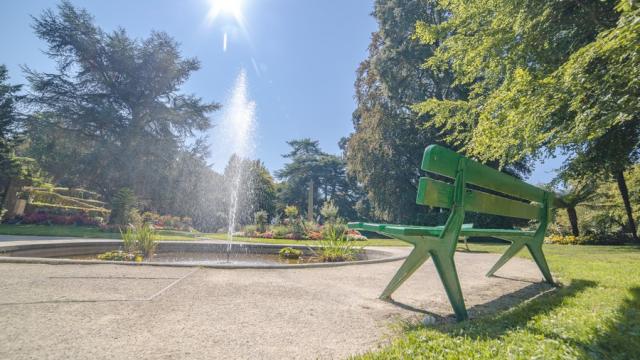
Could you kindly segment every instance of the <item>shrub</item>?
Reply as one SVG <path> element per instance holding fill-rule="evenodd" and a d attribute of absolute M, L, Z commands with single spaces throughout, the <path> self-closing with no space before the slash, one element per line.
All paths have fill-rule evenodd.
<path fill-rule="evenodd" d="M 148 224 L 144 224 L 139 226 L 127 226 L 124 231 L 120 230 L 121 235 L 123 242 L 123 248 L 126 253 L 140 255 L 146 257 L 152 257 L 157 245 L 157 235 L 154 229 Z"/>
<path fill-rule="evenodd" d="M 255 225 L 247 225 L 243 228 L 243 232 L 245 236 L 256 236 L 257 234 L 257 226 Z"/>
<path fill-rule="evenodd" d="M 157 246 L 157 235 L 154 229 L 150 225 L 146 224 L 136 228 L 136 239 L 140 250 L 144 255 L 146 257 L 151 257 Z"/>
<path fill-rule="evenodd" d="M 54 214 L 43 211 L 31 213 L 26 214 L 19 218 L 15 219 L 14 223 L 42 225 L 65 225 L 88 226 L 99 226 L 101 223 L 101 218 L 91 217 L 88 214 L 84 213 L 69 215 L 62 215 Z"/>
<path fill-rule="evenodd" d="M 346 236 L 347 228 L 346 224 L 336 223 L 326 223 L 322 229 L 322 235 L 323 239 L 341 239 Z"/>
<path fill-rule="evenodd" d="M 127 188 L 122 188 L 115 194 L 111 203 L 112 207 L 111 216 L 109 222 L 110 224 L 125 225 L 132 223 L 131 221 L 131 217 L 133 213 L 132 210 L 134 210 L 137 204 L 137 199 L 134 193 L 131 189 Z"/>
<path fill-rule="evenodd" d="M 288 205 L 290 206 L 286 206 L 284 211 L 287 218 L 287 219 L 291 221 L 292 220 L 298 216 L 299 213 L 298 208 L 292 205 Z"/>
<path fill-rule="evenodd" d="M 351 241 L 366 241 L 367 239 L 367 237 L 363 236 L 361 233 L 356 230 L 347 230 L 346 235 L 346 240 Z"/>
<path fill-rule="evenodd" d="M 545 243 L 551 244 L 568 245 L 619 245 L 631 242 L 632 240 L 628 234 L 622 233 L 612 233 L 608 234 L 596 233 L 588 233 L 577 237 L 570 235 L 565 236 L 563 235 L 552 235 L 545 237 Z"/>
<path fill-rule="evenodd" d="M 339 238 L 321 240 L 320 244 L 321 246 L 319 254 L 320 259 L 325 262 L 338 262 L 355 260 L 357 256 L 362 252 L 362 247 L 355 247 L 352 242 Z"/>
<path fill-rule="evenodd" d="M 271 226 L 271 233 L 272 231 L 274 237 L 277 238 L 283 238 L 287 235 L 289 231 L 288 227 L 281 225 Z"/>
<path fill-rule="evenodd" d="M 332 201 L 326 201 L 320 211 L 321 215 L 325 218 L 325 222 L 332 223 L 336 222 L 339 209 L 338 207 L 334 205 Z"/>
<path fill-rule="evenodd" d="M 312 240 L 321 240 L 323 237 L 322 233 L 317 231 L 309 231 L 307 234 L 307 239 Z"/>
<path fill-rule="evenodd" d="M 260 210 L 254 214 L 254 217 L 257 228 L 257 232 L 263 233 L 266 231 L 266 227 L 268 222 L 268 214 L 265 210 Z"/>
<path fill-rule="evenodd" d="M 80 214 L 86 214 L 91 217 L 105 217 L 109 216 L 110 212 L 109 210 L 102 208 L 92 208 L 69 206 L 50 204 L 46 203 L 32 202 L 26 205 L 25 209 L 25 213 L 29 213 L 44 212 L 57 215 L 64 215 L 68 216 Z"/>
<path fill-rule="evenodd" d="M 101 260 L 116 261 L 139 261 L 143 260 L 134 254 L 122 251 L 109 251 L 111 252 L 106 252 L 97 256 L 97 258 Z"/>
<path fill-rule="evenodd" d="M 297 259 L 301 257 L 303 253 L 303 251 L 298 249 L 296 249 L 289 247 L 285 247 L 280 250 L 279 253 L 280 256 L 289 259 Z"/>
<path fill-rule="evenodd" d="M 125 229 L 125 231 L 120 230 L 120 232 L 123 242 L 123 247 L 125 252 L 130 253 L 135 253 L 137 250 L 137 241 L 135 232 L 133 227 L 130 226 Z"/>

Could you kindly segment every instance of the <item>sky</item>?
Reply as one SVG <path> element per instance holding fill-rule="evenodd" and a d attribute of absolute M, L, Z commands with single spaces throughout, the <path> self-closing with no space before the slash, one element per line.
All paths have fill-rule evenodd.
<path fill-rule="evenodd" d="M 376 30 L 376 23 L 371 14 L 374 0 L 243 0 L 241 9 L 222 9 L 214 19 L 216 0 L 156 0 L 152 1 L 112 0 L 108 1 L 72 0 L 74 5 L 88 10 L 94 17 L 97 25 L 109 32 L 122 26 L 132 37 L 146 38 L 152 30 L 167 32 L 180 43 L 183 56 L 199 58 L 202 67 L 184 85 L 181 91 L 195 94 L 207 101 L 226 103 L 239 72 L 245 69 L 249 98 L 254 101 L 257 124 L 254 157 L 261 159 L 271 172 L 281 168 L 286 161 L 281 155 L 288 152 L 286 141 L 306 137 L 319 141 L 323 151 L 339 154 L 338 141 L 352 131 L 351 114 L 355 108 L 353 83 L 357 66 L 366 56 L 371 33 Z M 54 62 L 41 52 L 47 46 L 33 34 L 31 15 L 36 16 L 48 8 L 55 8 L 57 1 L 34 0 L 4 2 L 0 16 L 0 33 L 5 34 L 0 44 L 0 63 L 7 65 L 12 83 L 25 83 L 20 66 L 25 65 L 39 71 L 55 71 Z M 548 182 L 553 176 L 552 170 L 559 165 L 560 159 L 552 159 L 537 167 L 529 180 L 534 183 Z M 215 152 L 211 158 L 214 168 L 221 169 L 228 159 Z M 223 114 L 222 110 L 211 115 L 213 124 L 219 123 Z M 214 136 L 210 136 L 212 149 L 216 149 Z"/>

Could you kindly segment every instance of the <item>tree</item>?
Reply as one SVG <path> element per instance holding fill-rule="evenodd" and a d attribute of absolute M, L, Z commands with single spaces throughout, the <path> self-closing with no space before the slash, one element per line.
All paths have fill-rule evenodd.
<path fill-rule="evenodd" d="M 640 112 L 640 60 L 636 54 L 640 43 L 640 7 L 635 1 L 613 1 L 517 2 L 510 0 L 502 0 L 489 3 L 481 1 L 448 1 L 442 3 L 451 16 L 441 24 L 417 23 L 417 37 L 424 43 L 438 46 L 433 56 L 427 59 L 425 66 L 431 69 L 451 69 L 455 77 L 454 84 L 470 87 L 469 97 L 457 100 L 427 99 L 413 108 L 433 116 L 434 125 L 447 129 L 451 138 L 466 142 L 465 150 L 483 160 L 495 160 L 504 165 L 514 161 L 538 158 L 561 150 L 568 155 L 567 168 L 583 169 L 576 177 L 594 176 L 615 177 L 619 183 L 619 189 L 627 210 L 629 227 L 636 239 L 631 207 L 622 175 L 627 168 L 637 161 Z"/>
<path fill-rule="evenodd" d="M 437 221 L 426 207 L 415 205 L 415 197 L 420 170 L 421 156 L 426 146 L 435 143 L 443 144 L 443 137 L 437 129 L 424 127 L 430 116 L 421 115 L 411 109 L 413 104 L 426 98 L 457 99 L 464 93 L 464 89 L 451 86 L 451 75 L 447 71 L 437 72 L 420 66 L 424 60 L 433 54 L 434 46 L 421 44 L 413 39 L 415 23 L 420 20 L 436 25 L 445 19 L 445 13 L 438 9 L 435 1 L 403 0 L 376 0 L 373 15 L 377 20 L 379 29 L 372 34 L 368 57 L 359 66 L 356 73 L 355 92 L 357 107 L 353 115 L 354 131 L 347 141 L 345 153 L 349 171 L 367 193 L 374 217 L 385 221 L 405 223 L 423 223 L 429 219 Z"/>
<path fill-rule="evenodd" d="M 34 131 L 33 153 L 52 174 L 73 185 L 84 185 L 98 190 L 110 198 L 119 187 L 130 187 L 143 202 L 161 202 L 171 180 L 167 172 L 176 167 L 176 162 L 182 152 L 193 150 L 186 140 L 194 135 L 194 131 L 206 130 L 211 125 L 206 114 L 219 108 L 218 104 L 205 102 L 193 95 L 180 93 L 179 88 L 200 65 L 196 59 L 182 57 L 177 43 L 164 32 L 153 32 L 147 39 L 131 39 L 123 28 L 108 34 L 93 23 L 93 18 L 84 10 L 76 9 L 69 1 L 62 1 L 56 12 L 49 9 L 34 19 L 34 29 L 37 35 L 48 44 L 47 55 L 57 63 L 58 73 L 50 74 L 24 68 L 32 90 L 29 99 L 38 112 L 31 127 Z M 52 157 L 47 149 L 57 151 Z"/>
<path fill-rule="evenodd" d="M 347 218 L 356 218 L 355 204 L 360 200 L 362 194 L 357 185 L 347 177 L 344 158 L 326 153 L 321 150 L 318 142 L 310 139 L 301 139 L 286 142 L 291 146 L 291 151 L 282 157 L 292 160 L 276 173 L 276 177 L 283 181 L 278 194 L 278 200 L 281 209 L 288 205 L 293 205 L 300 209 L 305 209 L 307 204 L 309 184 L 313 182 L 313 193 L 314 213 L 317 213 L 326 201 L 333 201 L 340 209 L 340 216 Z"/>
<path fill-rule="evenodd" d="M 560 204 L 556 205 L 566 209 L 567 214 L 571 228 L 572 235 L 576 237 L 580 235 L 577 212 L 576 207 L 592 199 L 596 191 L 597 184 L 593 182 L 586 182 L 582 183 L 570 183 L 568 188 L 560 194 Z"/>
<path fill-rule="evenodd" d="M 16 173 L 19 166 L 15 157 L 15 151 L 20 139 L 20 134 L 21 118 L 17 111 L 16 106 L 22 97 L 19 94 L 21 87 L 20 85 L 12 85 L 8 83 L 8 71 L 4 65 L 0 65 L 0 176 L 4 178 Z"/>
<path fill-rule="evenodd" d="M 7 209 L 6 217 L 12 217 L 17 193 L 23 186 L 42 180 L 42 175 L 37 163 L 31 158 L 20 156 L 19 149 L 24 140 L 24 127 L 25 115 L 20 112 L 18 108 L 24 97 L 20 95 L 21 85 L 12 85 L 8 83 L 8 71 L 4 65 L 0 65 L 0 216 L 2 216 L 3 208 Z"/>

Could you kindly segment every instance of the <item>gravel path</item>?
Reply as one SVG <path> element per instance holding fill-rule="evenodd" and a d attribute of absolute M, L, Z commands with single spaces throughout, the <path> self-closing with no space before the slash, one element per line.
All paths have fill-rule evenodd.
<path fill-rule="evenodd" d="M 92 265 L 0 264 L 0 359 L 120 359 L 137 358 L 170 359 L 225 359 L 342 358 L 381 346 L 394 336 L 392 324 L 404 319 L 420 321 L 426 310 L 438 316 L 451 316 L 451 308 L 431 262 L 427 263 L 397 291 L 394 297 L 396 304 L 383 302 L 376 299 L 402 262 L 315 269 L 240 270 Z M 497 254 L 474 253 L 456 253 L 456 259 L 466 302 L 472 316 L 511 306 L 550 288 L 540 283 L 541 276 L 533 262 L 515 258 L 497 274 L 511 278 L 485 278 L 484 274 L 498 258 Z M 392 251 L 407 252 L 408 248 L 397 248 Z"/>

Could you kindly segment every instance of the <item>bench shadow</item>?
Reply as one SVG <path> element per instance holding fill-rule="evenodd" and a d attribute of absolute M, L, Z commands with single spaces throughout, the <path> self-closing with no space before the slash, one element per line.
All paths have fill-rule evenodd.
<path fill-rule="evenodd" d="M 512 330 L 524 327 L 534 317 L 552 312 L 569 298 L 573 298 L 587 289 L 598 285 L 594 281 L 579 279 L 575 279 L 569 285 L 553 287 L 545 283 L 532 284 L 520 290 L 502 296 L 487 303 L 474 306 L 469 309 L 472 320 L 456 324 L 444 324 L 440 326 L 436 325 L 433 329 L 446 333 L 460 333 L 461 328 L 465 335 L 480 338 L 497 338 Z M 484 326 L 473 326 L 474 318 L 482 319 Z M 523 298 L 528 301 L 523 302 Z"/>
<path fill-rule="evenodd" d="M 522 327 L 533 317 L 551 312 L 560 305 L 568 298 L 574 297 L 581 292 L 597 285 L 593 281 L 577 279 L 566 286 L 561 285 L 554 287 L 544 282 L 533 283 L 511 293 L 505 294 L 488 302 L 472 306 L 468 310 L 471 320 L 460 323 L 456 322 L 453 314 L 444 317 L 410 305 L 391 300 L 390 303 L 405 309 L 430 316 L 436 320 L 433 329 L 447 333 L 452 332 L 459 334 L 461 326 L 467 336 L 496 338 L 510 330 Z M 487 326 L 466 326 L 473 323 L 476 318 L 482 318 Z M 413 324 L 414 329 L 423 325 Z"/>

